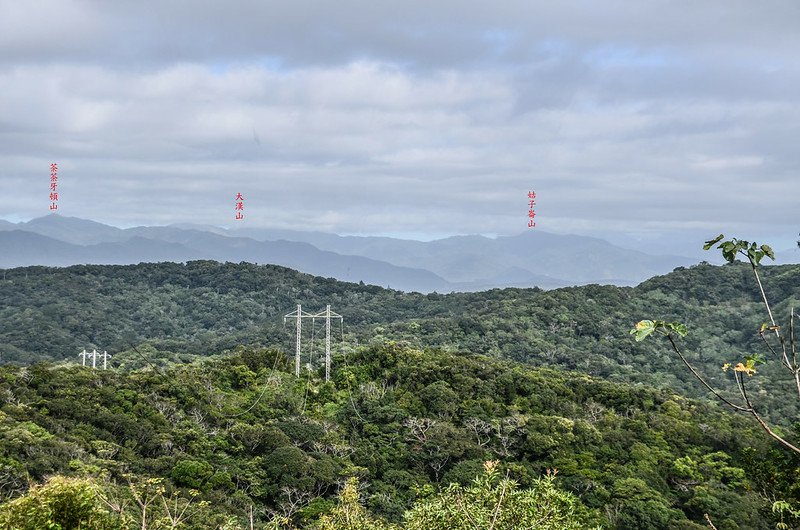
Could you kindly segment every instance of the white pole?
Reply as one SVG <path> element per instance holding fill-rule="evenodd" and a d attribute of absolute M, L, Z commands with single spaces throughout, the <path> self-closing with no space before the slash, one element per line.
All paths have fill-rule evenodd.
<path fill-rule="evenodd" d="M 331 316 L 330 305 L 326 305 L 326 334 L 325 349 L 326 347 L 325 356 L 325 381 L 328 382 L 330 378 L 331 359 L 330 344 L 330 320 Z"/>
<path fill-rule="evenodd" d="M 295 367 L 296 377 L 300 377 L 300 361 L 301 339 L 301 323 L 302 315 L 301 306 L 299 303 L 297 306 L 296 337 L 296 346 Z"/>

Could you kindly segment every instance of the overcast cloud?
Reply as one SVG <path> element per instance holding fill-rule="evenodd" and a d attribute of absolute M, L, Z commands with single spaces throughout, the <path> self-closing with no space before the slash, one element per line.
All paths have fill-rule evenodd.
<path fill-rule="evenodd" d="M 0 218 L 17 221 L 48 214 L 49 163 L 59 162 L 59 213 L 123 225 L 189 222 L 234 226 L 234 196 L 243 193 L 246 217 L 241 224 L 367 234 L 413 234 L 421 237 L 463 233 L 512 234 L 527 230 L 527 190 L 538 192 L 537 229 L 598 235 L 654 233 L 685 230 L 703 234 L 721 231 L 788 244 L 800 229 L 800 133 L 800 4 L 794 1 L 646 2 L 425 2 L 113 1 L 0 1 Z"/>

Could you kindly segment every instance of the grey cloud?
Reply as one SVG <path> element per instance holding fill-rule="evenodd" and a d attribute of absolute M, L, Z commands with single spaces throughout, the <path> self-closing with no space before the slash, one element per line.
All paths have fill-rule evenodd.
<path fill-rule="evenodd" d="M 313 4 L 270 2 L 52 2 L 40 8 L 0 0 L 0 87 L 0 217 L 30 218 L 44 213 L 43 184 L 51 160 L 63 164 L 63 213 L 126 225 L 177 222 L 232 223 L 232 197 L 241 190 L 246 196 L 246 223 L 356 233 L 518 233 L 526 227 L 525 191 L 539 190 L 541 226 L 563 231 L 642 231 L 767 226 L 796 231 L 796 200 L 800 187 L 797 146 L 798 97 L 793 89 L 800 80 L 798 10 L 792 2 L 691 3 L 677 8 L 673 2 L 534 3 L 524 2 L 346 2 Z"/>
<path fill-rule="evenodd" d="M 218 2 L 175 1 L 171 2 L 97 1 L 36 3 L 40 8 L 7 0 L 1 4 L 4 14 L 2 49 L 19 57 L 50 62 L 54 59 L 140 62 L 144 63 L 275 58 L 290 65 L 345 63 L 366 58 L 409 65 L 455 65 L 485 61 L 495 63 L 506 58 L 512 64 L 526 61 L 546 42 L 566 41 L 576 48 L 589 48 L 610 42 L 631 46 L 713 50 L 771 49 L 771 55 L 792 59 L 791 49 L 800 39 L 796 31 L 800 10 L 794 1 L 777 1 L 755 4 L 747 1 L 690 3 L 658 2 L 532 2 L 521 0 L 498 3 L 445 0 L 435 2 L 409 1 L 371 2 L 356 0 L 337 2 L 240 1 Z"/>

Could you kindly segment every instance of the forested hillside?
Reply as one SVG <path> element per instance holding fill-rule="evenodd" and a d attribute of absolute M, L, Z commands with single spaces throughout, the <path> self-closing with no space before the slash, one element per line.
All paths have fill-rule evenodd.
<path fill-rule="evenodd" d="M 641 318 L 684 321 L 691 330 L 680 346 L 713 384 L 731 387 L 730 375 L 721 366 L 761 347 L 757 331 L 764 318 L 751 271 L 743 265 L 701 265 L 653 278 L 634 288 L 593 285 L 547 291 L 528 289 L 421 295 L 309 276 L 282 267 L 200 261 L 122 266 L 31 267 L 2 271 L 0 286 L 0 392 L 0 459 L 0 493 L 13 501 L 0 507 L 0 525 L 38 529 L 52 514 L 40 512 L 53 498 L 82 498 L 101 528 L 136 527 L 212 528 L 246 528 L 252 513 L 253 527 L 341 529 L 337 518 L 360 517 L 366 529 L 431 528 L 454 503 L 511 520 L 533 510 L 513 503 L 539 503 L 554 518 L 549 528 L 700 529 L 707 513 L 719 529 L 767 528 L 782 517 L 769 509 L 776 500 L 798 503 L 797 458 L 776 447 L 753 423 L 709 403 L 686 399 L 706 397 L 685 368 L 663 344 L 634 342 L 628 331 Z M 312 362 L 299 379 L 293 374 L 294 323 L 282 319 L 299 304 L 315 313 L 329 304 L 345 321 L 334 333 L 333 381 L 324 384 L 320 366 L 322 323 L 305 322 L 303 363 Z M 788 430 L 797 417 L 797 401 L 783 398 L 787 384 L 769 362 L 747 383 L 764 414 Z M 763 280 L 777 318 L 783 322 L 800 297 L 800 266 L 764 267 Z M 112 371 L 77 367 L 79 351 L 94 348 L 112 353 Z M 176 524 L 174 509 L 193 517 Z M 28 486 L 58 477 L 25 495 Z"/>
<path fill-rule="evenodd" d="M 76 355 L 85 348 L 100 348 L 114 355 L 114 365 L 130 368 L 211 355 L 241 344 L 291 348 L 293 327 L 284 327 L 283 316 L 301 303 L 307 311 L 324 309 L 325 303 L 344 316 L 344 345 L 333 344 L 345 351 L 370 341 L 399 340 L 418 348 L 437 347 L 449 352 L 474 352 L 543 366 L 574 370 L 611 380 L 646 384 L 676 390 L 691 396 L 702 396 L 695 380 L 663 344 L 635 344 L 627 334 L 633 323 L 645 317 L 686 322 L 690 332 L 684 343 L 688 358 L 702 369 L 710 381 L 724 388 L 733 384 L 719 366 L 762 348 L 756 331 L 765 318 L 751 271 L 743 264 L 716 266 L 703 264 L 649 280 L 634 288 L 593 285 L 545 291 L 537 289 L 508 289 L 483 292 L 420 295 L 308 276 L 282 267 L 200 261 L 186 264 L 161 263 L 130 266 L 80 266 L 65 268 L 28 267 L 4 271 L 0 284 L 0 355 L 3 361 L 28 363 L 38 360 L 77 360 Z M 780 322 L 787 320 L 789 308 L 800 303 L 800 266 L 763 267 L 764 285 Z M 798 416 L 797 402 L 774 399 L 772 391 L 761 400 L 767 415 L 787 423 Z M 753 382 L 756 392 L 769 386 L 779 392 L 788 382 L 774 376 L 773 366 L 767 365 Z"/>
<path fill-rule="evenodd" d="M 445 529 L 447 499 L 492 499 L 484 462 L 499 460 L 494 477 L 506 475 L 523 488 L 533 488 L 542 528 L 701 529 L 707 513 L 720 529 L 770 529 L 769 504 L 757 493 L 773 487 L 794 466 L 778 453 L 770 456 L 767 440 L 744 419 L 666 392 L 474 356 L 385 344 L 359 348 L 340 362 L 332 382 L 322 383 L 318 373 L 307 371 L 297 380 L 282 351 L 241 348 L 221 358 L 171 368 L 128 373 L 44 364 L 0 368 L 0 471 L 0 491 L 6 498 L 23 494 L 30 480 L 41 481 L 53 474 L 87 477 L 87 483 L 53 480 L 48 487 L 0 508 L 0 521 L 32 521 L 58 499 L 62 507 L 80 493 L 75 509 L 90 513 L 98 528 L 160 528 L 188 505 L 181 528 L 249 528 L 251 513 L 256 528 L 272 520 L 273 528 L 387 528 L 390 522 L 409 528 Z M 353 489 L 336 505 L 337 486 L 347 477 L 358 477 L 367 513 L 355 503 Z M 451 483 L 470 484 L 477 475 L 485 478 L 471 498 L 451 488 L 437 494 L 437 488 Z M 337 525 L 345 509 L 371 520 L 370 526 Z M 508 504 L 523 498 L 509 488 Z"/>

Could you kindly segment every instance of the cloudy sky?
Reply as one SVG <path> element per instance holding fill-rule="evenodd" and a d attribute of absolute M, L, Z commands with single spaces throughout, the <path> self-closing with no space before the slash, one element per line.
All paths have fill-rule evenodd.
<path fill-rule="evenodd" d="M 527 191 L 537 191 L 536 229 L 622 238 L 691 233 L 765 238 L 787 247 L 800 229 L 800 5 L 797 1 L 519 1 L 487 2 L 439 0 L 300 2 L 229 0 L 225 2 L 169 1 L 0 0 L 0 218 L 18 221 L 49 214 L 49 163 L 59 163 L 59 213 L 125 226 L 179 222 L 311 229 L 346 233 L 403 235 L 424 238 L 465 233 L 514 234 L 527 230 Z M 234 197 L 243 194 L 245 220 L 234 221 Z"/>

